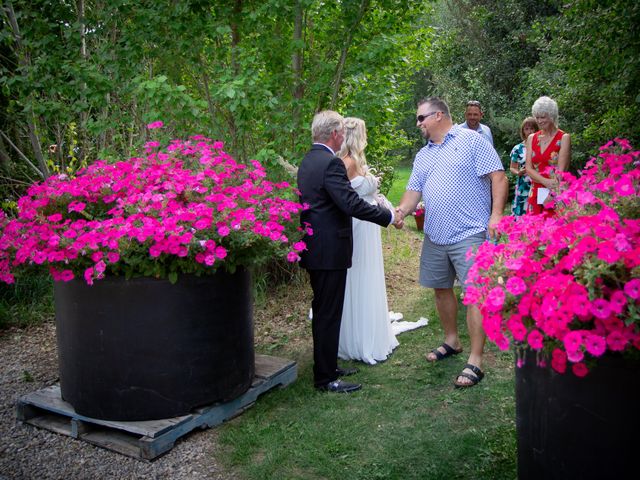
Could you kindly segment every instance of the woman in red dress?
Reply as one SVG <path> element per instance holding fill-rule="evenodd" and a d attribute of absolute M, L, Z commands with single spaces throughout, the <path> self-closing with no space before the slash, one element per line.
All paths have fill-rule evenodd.
<path fill-rule="evenodd" d="M 532 108 L 532 113 L 536 120 L 540 130 L 528 136 L 526 147 L 526 173 L 531 178 L 532 182 L 527 208 L 528 213 L 537 214 L 554 212 L 551 208 L 544 206 L 551 198 L 550 194 L 556 190 L 558 182 L 554 172 L 567 170 L 570 162 L 571 143 L 570 135 L 558 129 L 558 110 L 557 103 L 549 97 L 543 96 L 535 101 Z"/>

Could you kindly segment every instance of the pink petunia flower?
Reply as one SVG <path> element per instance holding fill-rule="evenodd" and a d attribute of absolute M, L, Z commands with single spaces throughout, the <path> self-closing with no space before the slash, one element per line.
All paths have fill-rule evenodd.
<path fill-rule="evenodd" d="M 524 281 L 519 277 L 515 276 L 508 279 L 506 283 L 506 288 L 511 294 L 516 296 L 521 294 L 526 291 L 526 285 Z"/>
<path fill-rule="evenodd" d="M 609 305 L 612 311 L 617 315 L 622 313 L 627 304 L 627 299 L 623 291 L 619 290 L 615 290 L 611 295 L 609 301 Z"/>
<path fill-rule="evenodd" d="M 552 351 L 551 367 L 557 372 L 560 373 L 565 373 L 566 369 L 567 359 L 566 353 L 557 348 Z"/>
<path fill-rule="evenodd" d="M 616 330 L 612 332 L 607 336 L 607 344 L 612 351 L 620 351 L 624 350 L 628 342 L 627 338 L 625 336 L 622 332 Z"/>
<path fill-rule="evenodd" d="M 301 258 L 296 252 L 292 251 L 287 254 L 287 261 L 291 263 L 294 263 L 300 261 Z"/>
<path fill-rule="evenodd" d="M 640 297 L 640 279 L 636 278 L 627 282 L 624 287 L 624 293 L 629 297 L 636 300 Z"/>
<path fill-rule="evenodd" d="M 609 302 L 603 299 L 599 298 L 593 301 L 591 305 L 591 311 L 594 316 L 601 319 L 607 319 L 611 314 L 611 309 L 609 305 Z"/>
<path fill-rule="evenodd" d="M 526 338 L 527 330 L 520 318 L 517 318 L 513 315 L 507 322 L 506 324 L 514 339 L 518 341 L 522 341 Z"/>
<path fill-rule="evenodd" d="M 576 350 L 575 351 L 571 351 L 571 352 L 567 351 L 567 358 L 569 361 L 574 363 L 582 361 L 584 358 L 584 352 L 581 350 Z"/>
<path fill-rule="evenodd" d="M 492 312 L 496 312 L 501 310 L 503 306 L 505 298 L 505 294 L 504 290 L 501 286 L 497 286 L 490 290 L 485 303 L 485 307 Z"/>
<path fill-rule="evenodd" d="M 494 343 L 496 343 L 496 344 L 500 350 L 505 351 L 509 349 L 510 343 L 509 339 L 505 336 L 502 334 L 500 334 L 493 338 Z"/>
<path fill-rule="evenodd" d="M 621 196 L 627 196 L 635 194 L 635 190 L 633 182 L 629 175 L 622 174 L 619 178 L 615 184 L 614 189 L 617 194 Z"/>
<path fill-rule="evenodd" d="M 563 343 L 567 352 L 568 353 L 577 351 L 582 347 L 583 339 L 581 331 L 570 331 L 565 335 L 563 339 Z"/>
<path fill-rule="evenodd" d="M 84 276 L 85 282 L 89 285 L 93 285 L 93 278 L 94 270 L 92 267 L 85 269 Z"/>
<path fill-rule="evenodd" d="M 603 355 L 606 349 L 606 342 L 605 338 L 599 335 L 593 334 L 588 334 L 585 338 L 584 343 L 586 351 L 590 354 L 597 357 Z"/>
<path fill-rule="evenodd" d="M 588 371 L 588 369 L 584 363 L 580 362 L 581 363 L 575 363 L 572 367 L 572 373 L 578 377 L 583 377 L 587 375 Z"/>
<path fill-rule="evenodd" d="M 535 350 L 541 350 L 543 347 L 543 336 L 539 331 L 534 329 L 529 333 L 527 337 L 527 341 L 530 347 Z"/>
<path fill-rule="evenodd" d="M 600 245 L 598 249 L 598 258 L 605 261 L 609 263 L 615 263 L 619 260 L 621 255 L 619 251 L 614 246 L 613 242 L 607 242 Z"/>
<path fill-rule="evenodd" d="M 67 282 L 73 279 L 74 277 L 74 275 L 72 271 L 67 269 L 60 272 L 60 280 Z"/>
<path fill-rule="evenodd" d="M 116 263 L 120 259 L 120 255 L 116 252 L 108 252 L 107 254 L 107 258 L 108 262 L 112 263 Z"/>

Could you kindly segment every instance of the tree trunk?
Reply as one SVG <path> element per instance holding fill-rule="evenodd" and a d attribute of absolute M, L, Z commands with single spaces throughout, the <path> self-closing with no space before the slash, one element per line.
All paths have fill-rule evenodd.
<path fill-rule="evenodd" d="M 84 63 L 86 63 L 88 59 L 86 40 L 85 11 L 85 7 L 84 0 L 77 0 L 76 4 L 80 38 L 80 54 Z M 80 141 L 80 147 L 79 158 L 80 164 L 88 155 L 87 126 L 88 120 L 88 111 L 84 110 L 80 112 L 80 123 L 78 132 Z M 81 98 L 86 105 L 87 93 L 87 86 L 84 81 L 81 85 Z"/>
<path fill-rule="evenodd" d="M 298 44 L 302 43 L 303 23 L 303 10 L 301 1 L 297 0 L 295 8 L 294 25 L 293 37 L 294 47 L 292 58 L 293 90 L 292 94 L 294 106 L 292 114 L 293 124 L 293 143 L 295 143 L 295 138 L 300 127 L 301 121 L 301 101 L 304 96 L 304 85 L 302 76 L 303 70 L 303 56 L 304 48 Z"/>
<path fill-rule="evenodd" d="M 105 105 L 103 106 L 101 116 L 106 125 L 110 115 L 112 102 L 115 98 L 114 106 L 115 104 L 117 108 L 118 98 L 118 93 L 114 88 L 114 92 L 107 92 L 105 98 Z M 105 128 L 100 137 L 99 149 L 102 150 L 112 143 L 114 138 L 116 129 L 109 127 L 110 128 Z M 117 45 L 119 31 L 116 22 L 111 29 L 108 39 L 109 45 Z M 114 83 L 113 76 L 109 80 Z"/>
<path fill-rule="evenodd" d="M 2 138 L 2 136 L 0 136 L 0 167 L 1 169 L 3 164 L 8 164 L 10 160 L 10 157 L 5 147 L 4 142 Z"/>
<path fill-rule="evenodd" d="M 201 77 L 205 96 L 207 100 L 208 109 L 212 124 L 213 126 L 215 123 L 215 106 L 213 100 L 211 96 L 209 78 L 206 69 L 205 63 L 201 57 L 200 64 Z"/>
<path fill-rule="evenodd" d="M 105 149 L 107 144 L 110 140 L 109 129 L 104 128 L 99 137 L 98 146 L 98 150 L 100 151 Z M 101 116 L 102 120 L 106 122 L 108 118 L 109 114 L 109 108 L 111 101 L 111 95 L 108 91 L 105 95 L 105 104 L 102 109 Z"/>
<path fill-rule="evenodd" d="M 66 167 L 65 162 L 65 158 L 63 154 L 65 132 L 66 128 L 61 125 L 60 123 L 56 122 L 55 125 L 54 135 L 56 140 L 56 148 L 54 154 L 59 166 L 61 171 L 64 172 Z M 51 151 L 49 154 L 51 155 Z"/>
<path fill-rule="evenodd" d="M 239 66 L 237 49 L 241 39 L 240 28 L 240 23 L 243 5 L 242 4 L 242 0 L 235 0 L 232 17 L 231 18 L 231 32 L 232 36 L 231 49 L 231 58 L 232 68 L 235 75 L 239 74 L 240 67 Z"/>
<path fill-rule="evenodd" d="M 358 28 L 370 4 L 370 0 L 362 0 L 357 14 L 353 24 L 348 27 L 345 41 L 342 48 L 340 58 L 335 70 L 333 83 L 334 87 L 330 107 L 333 111 L 336 107 L 338 98 L 348 51 L 352 43 L 355 32 Z"/>
<path fill-rule="evenodd" d="M 29 166 L 42 178 L 46 178 L 42 171 L 38 167 L 32 163 L 29 159 L 11 140 L 1 129 L 0 134 L 4 139 Z"/>
<path fill-rule="evenodd" d="M 26 117 L 29 138 L 38 167 L 40 176 L 44 178 L 48 177 L 50 173 L 43 155 L 39 138 L 36 132 L 36 128 L 31 107 L 33 100 L 33 93 L 28 96 Z M 19 60 L 19 64 L 25 69 L 31 67 L 31 63 L 28 51 L 23 48 L 22 39 L 13 6 L 11 1 L 7 1 L 4 8 L 6 13 L 16 46 L 16 55 Z M 18 150 L 21 154 L 22 158 L 27 160 L 30 166 L 35 167 L 20 150 Z"/>

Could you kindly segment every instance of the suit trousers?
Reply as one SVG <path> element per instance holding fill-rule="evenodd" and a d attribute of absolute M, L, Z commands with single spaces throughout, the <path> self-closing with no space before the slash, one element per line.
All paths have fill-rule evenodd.
<path fill-rule="evenodd" d="M 312 308 L 313 312 L 312 327 L 314 354 L 314 386 L 319 387 L 337 379 L 337 360 L 340 330 L 346 284 L 347 270 L 308 270 L 313 293 Z"/>

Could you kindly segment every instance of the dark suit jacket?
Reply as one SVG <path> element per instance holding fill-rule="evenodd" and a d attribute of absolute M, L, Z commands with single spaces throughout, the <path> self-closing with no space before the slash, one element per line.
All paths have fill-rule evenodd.
<path fill-rule="evenodd" d="M 310 223 L 314 235 L 304 237 L 308 249 L 302 253 L 301 267 L 310 270 L 336 270 L 350 268 L 353 247 L 352 234 L 352 217 L 372 222 L 385 227 L 389 225 L 392 217 L 391 212 L 385 208 L 372 205 L 361 199 L 351 186 L 343 161 L 329 152 L 324 146 L 314 144 L 302 161 L 298 171 L 298 187 L 301 193 L 301 202 L 307 204 L 311 207 L 301 213 L 301 224 Z"/>

